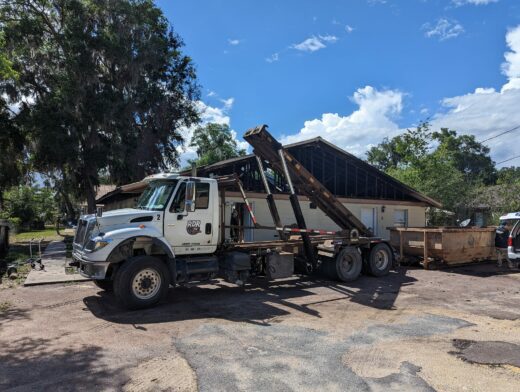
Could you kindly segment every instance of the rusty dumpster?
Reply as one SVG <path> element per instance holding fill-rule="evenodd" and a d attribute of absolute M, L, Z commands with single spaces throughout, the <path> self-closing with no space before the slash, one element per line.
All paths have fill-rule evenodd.
<path fill-rule="evenodd" d="M 456 265 L 488 260 L 496 260 L 496 256 L 494 243 L 495 237 L 495 227 L 470 227 L 466 228 L 454 227 L 391 227 L 390 232 L 390 241 L 393 247 L 398 250 L 401 260 L 413 258 L 422 260 L 423 267 L 427 269 L 433 264 Z"/>

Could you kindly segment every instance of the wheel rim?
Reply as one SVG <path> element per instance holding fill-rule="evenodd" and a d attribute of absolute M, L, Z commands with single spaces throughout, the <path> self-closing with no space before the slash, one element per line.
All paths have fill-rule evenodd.
<path fill-rule="evenodd" d="M 339 262 L 339 267 L 343 275 L 348 275 L 351 271 L 353 269 L 354 265 L 353 259 L 348 255 L 344 255 L 341 259 L 340 264 Z"/>
<path fill-rule="evenodd" d="M 387 252 L 383 250 L 378 250 L 375 255 L 375 265 L 377 269 L 382 270 L 386 269 L 387 265 L 388 265 L 389 259 Z"/>
<path fill-rule="evenodd" d="M 162 282 L 160 273 L 154 269 L 148 268 L 138 272 L 135 276 L 132 283 L 132 290 L 134 295 L 138 298 L 144 300 L 151 298 L 155 296 L 159 290 Z"/>

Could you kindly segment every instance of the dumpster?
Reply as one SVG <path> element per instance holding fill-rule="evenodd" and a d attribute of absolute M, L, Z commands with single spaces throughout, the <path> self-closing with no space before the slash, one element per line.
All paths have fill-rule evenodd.
<path fill-rule="evenodd" d="M 414 259 L 422 259 L 423 266 L 427 269 L 433 264 L 456 265 L 496 259 L 495 244 L 495 232 L 496 228 L 492 227 L 419 227 L 391 227 L 390 232 L 390 241 L 393 247 L 398 250 L 401 260 Z"/>
<path fill-rule="evenodd" d="M 8 221 L 4 220 L 0 220 L 0 257 L 4 257 L 7 253 L 7 251 L 9 247 L 9 225 Z"/>

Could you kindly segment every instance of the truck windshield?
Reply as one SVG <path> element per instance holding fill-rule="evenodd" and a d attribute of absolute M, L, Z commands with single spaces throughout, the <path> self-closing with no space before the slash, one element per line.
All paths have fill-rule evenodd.
<path fill-rule="evenodd" d="M 177 180 L 172 181 L 155 181 L 149 184 L 143 193 L 139 200 L 137 204 L 137 208 L 141 209 L 159 211 L 164 210 L 172 192 L 177 184 Z"/>

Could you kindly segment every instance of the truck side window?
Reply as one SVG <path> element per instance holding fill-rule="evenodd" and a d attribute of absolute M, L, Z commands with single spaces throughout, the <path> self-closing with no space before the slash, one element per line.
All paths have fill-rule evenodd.
<path fill-rule="evenodd" d="M 196 186 L 196 195 L 195 208 L 198 209 L 207 209 L 209 205 L 209 192 L 210 184 L 208 183 L 197 183 Z"/>
<path fill-rule="evenodd" d="M 175 195 L 170 208 L 170 212 L 173 213 L 180 213 L 184 211 L 185 207 L 185 201 L 186 183 L 182 182 L 179 187 Z"/>

